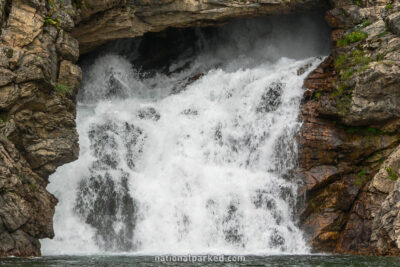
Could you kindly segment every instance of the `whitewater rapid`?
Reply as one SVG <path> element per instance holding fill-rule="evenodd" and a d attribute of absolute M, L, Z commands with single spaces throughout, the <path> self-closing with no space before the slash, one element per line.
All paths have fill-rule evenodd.
<path fill-rule="evenodd" d="M 297 146 L 295 136 L 301 125 L 299 118 L 300 102 L 304 92 L 303 83 L 305 78 L 321 61 L 327 49 L 318 47 L 318 29 L 303 21 L 306 27 L 287 33 L 298 21 L 284 24 L 267 20 L 248 20 L 222 27 L 212 41 L 203 37 L 199 29 L 198 53 L 188 58 L 182 57 L 171 67 L 169 74 L 158 73 L 145 78 L 125 56 L 112 53 L 101 56 L 84 68 L 84 80 L 79 97 L 77 119 L 80 149 L 79 160 L 61 167 L 51 176 L 49 189 L 59 200 L 54 219 L 55 239 L 41 241 L 43 254 L 135 253 L 140 254 L 199 254 L 206 253 L 221 254 L 254 254 L 309 253 L 303 234 L 296 224 L 294 210 L 298 180 L 290 174 L 297 164 Z M 188 63 L 190 65 L 179 71 L 175 70 Z"/>

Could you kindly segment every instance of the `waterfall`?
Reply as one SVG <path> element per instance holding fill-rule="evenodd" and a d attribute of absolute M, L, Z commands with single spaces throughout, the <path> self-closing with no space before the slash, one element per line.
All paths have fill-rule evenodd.
<path fill-rule="evenodd" d="M 135 65 L 129 56 L 116 53 L 123 46 L 131 48 L 133 54 L 137 55 L 137 40 L 124 41 L 83 65 L 84 79 L 78 102 L 77 125 L 79 134 L 80 154 L 78 161 L 60 167 L 50 179 L 49 189 L 59 200 L 54 220 L 56 238 L 52 240 L 42 240 L 43 254 L 81 254 L 123 252 L 142 254 L 183 254 L 192 253 L 259 254 L 307 253 L 308 249 L 301 231 L 296 224 L 294 210 L 298 180 L 290 173 L 296 166 L 297 145 L 295 136 L 301 125 L 299 115 L 304 79 L 322 60 L 322 56 L 329 53 L 329 36 L 325 28 L 316 25 L 321 24 L 321 18 L 306 16 L 287 17 L 240 20 L 218 28 L 211 36 L 202 29 L 196 29 L 197 41 L 189 52 L 183 53 L 166 69 L 147 74 Z"/>

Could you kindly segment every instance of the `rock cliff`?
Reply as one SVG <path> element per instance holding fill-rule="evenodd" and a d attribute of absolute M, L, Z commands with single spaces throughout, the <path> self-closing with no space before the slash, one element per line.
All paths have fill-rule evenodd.
<path fill-rule="evenodd" d="M 332 39 L 335 44 L 334 52 L 308 77 L 305 86 L 309 89 L 306 93 L 302 109 L 302 118 L 304 123 L 300 137 L 301 149 L 300 156 L 300 173 L 304 182 L 301 190 L 303 194 L 304 206 L 300 216 L 302 225 L 306 231 L 315 251 L 323 251 L 343 253 L 380 255 L 399 255 L 398 212 L 397 204 L 399 167 L 398 162 L 399 138 L 400 64 L 399 59 L 400 39 L 398 35 L 400 3 L 396 1 L 339 1 L 333 3 L 334 8 L 326 13 L 326 19 L 333 30 Z"/>
<path fill-rule="evenodd" d="M 75 63 L 79 55 L 78 42 L 67 32 L 74 27 L 73 17 L 75 10 L 69 15 L 69 7 L 52 1 L 26 0 L 0 1 L 1 44 L 0 49 L 0 181 L 0 255 L 35 256 L 40 255 L 40 245 L 38 238 L 54 237 L 52 219 L 57 201 L 46 189 L 48 176 L 59 166 L 77 158 L 79 149 L 75 121 L 75 95 L 81 81 L 81 70 Z"/>
<path fill-rule="evenodd" d="M 0 256 L 16 255 L 25 256 L 40 255 L 40 238 L 53 237 L 52 219 L 57 199 L 45 190 L 49 176 L 59 166 L 77 158 L 79 150 L 75 121 L 76 109 L 76 95 L 81 79 L 81 69 L 76 65 L 79 55 L 90 51 L 111 40 L 140 36 L 147 32 L 161 31 L 169 27 L 184 27 L 218 25 L 231 18 L 298 12 L 324 7 L 335 7 L 326 13 L 326 19 L 333 30 L 332 37 L 335 47 L 333 53 L 308 78 L 305 85 L 308 89 L 304 98 L 301 117 L 304 123 L 299 139 L 301 147 L 299 176 L 303 182 L 300 191 L 303 205 L 300 214 L 300 221 L 316 251 L 332 251 L 344 253 L 379 254 L 400 254 L 400 211 L 398 205 L 400 186 L 397 180 L 400 167 L 399 144 L 400 104 L 400 5 L 398 1 L 342 0 L 323 1 L 319 0 L 138 0 L 0 0 L 0 164 Z"/>

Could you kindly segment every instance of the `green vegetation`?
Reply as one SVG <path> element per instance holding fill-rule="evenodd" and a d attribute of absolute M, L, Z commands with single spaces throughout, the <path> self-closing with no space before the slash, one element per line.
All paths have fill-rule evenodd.
<path fill-rule="evenodd" d="M 337 88 L 337 89 L 333 91 L 330 95 L 332 98 L 336 99 L 336 108 L 338 112 L 338 116 L 339 115 L 343 117 L 347 113 L 349 109 L 351 104 L 352 94 L 352 89 L 344 84 L 345 83 L 341 83 Z"/>
<path fill-rule="evenodd" d="M 393 171 L 391 167 L 386 167 L 385 169 L 388 175 L 388 177 L 390 180 L 397 181 L 398 179 L 398 175 Z"/>
<path fill-rule="evenodd" d="M 382 133 L 384 132 L 379 129 L 374 128 L 370 127 L 368 127 L 367 130 L 369 133 L 376 134 L 384 134 Z"/>
<path fill-rule="evenodd" d="M 18 177 L 22 184 L 23 182 L 24 184 L 25 180 L 24 177 L 20 174 L 19 173 Z"/>
<path fill-rule="evenodd" d="M 373 60 L 370 58 L 366 57 L 363 51 L 361 50 L 357 50 L 353 52 L 352 55 L 353 56 L 351 64 L 356 65 L 364 65 L 368 64 Z"/>
<path fill-rule="evenodd" d="M 4 195 L 4 194 L 8 193 L 8 189 L 4 187 L 0 188 L 0 195 Z"/>
<path fill-rule="evenodd" d="M 344 116 L 347 112 L 351 104 L 351 96 L 352 92 L 351 88 L 347 87 L 345 84 L 341 83 L 335 91 L 331 93 L 331 97 L 336 99 L 337 100 L 337 104 L 336 106 L 338 113 L 340 116 Z"/>
<path fill-rule="evenodd" d="M 361 6 L 361 0 L 354 0 L 354 3 L 359 6 Z"/>
<path fill-rule="evenodd" d="M 59 2 L 59 3 L 62 8 L 64 4 L 64 0 L 48 0 L 49 6 L 53 8 L 57 7 L 56 6 L 56 4 L 54 3 L 58 2 Z"/>
<path fill-rule="evenodd" d="M 380 53 L 376 55 L 376 61 L 380 61 L 384 60 L 386 53 L 382 53 L 381 55 Z"/>
<path fill-rule="evenodd" d="M 378 37 L 382 37 L 386 35 L 388 32 L 389 34 L 390 28 L 388 24 L 385 24 L 385 31 L 379 34 L 378 33 Z"/>
<path fill-rule="evenodd" d="M 337 58 L 334 65 L 337 72 L 341 74 L 341 78 L 344 79 L 348 79 L 354 74 L 365 70 L 370 62 L 374 60 L 373 59 L 364 55 L 366 54 L 361 50 L 354 50 L 351 55 L 347 54 L 341 55 L 341 56 Z"/>
<path fill-rule="evenodd" d="M 361 186 L 365 183 L 367 175 L 367 173 L 365 169 L 363 169 L 365 168 L 361 169 L 354 181 L 355 185 L 360 186 Z"/>
<path fill-rule="evenodd" d="M 46 17 L 45 20 L 44 24 L 47 25 L 52 25 L 56 27 L 57 27 L 58 30 L 61 26 L 61 19 L 59 18 L 58 17 L 55 21 L 54 19 L 50 17 Z"/>
<path fill-rule="evenodd" d="M 390 3 L 386 5 L 385 8 L 387 10 L 393 9 L 392 8 L 392 3 L 391 5 Z"/>
<path fill-rule="evenodd" d="M 340 47 L 348 45 L 354 43 L 358 42 L 368 37 L 368 34 L 364 32 L 355 31 L 353 32 L 348 34 L 347 33 L 343 39 L 339 39 L 337 42 L 337 46 Z"/>
<path fill-rule="evenodd" d="M 7 56 L 8 58 L 12 58 L 14 54 L 14 50 L 11 48 L 10 47 L 7 51 Z"/>
<path fill-rule="evenodd" d="M 364 19 L 361 24 L 362 27 L 364 28 L 370 25 L 371 25 L 371 21 L 368 19 Z"/>
<path fill-rule="evenodd" d="M 0 126 L 1 126 L 5 123 L 5 119 L 1 117 L 0 118 Z"/>
<path fill-rule="evenodd" d="M 62 94 L 67 95 L 72 95 L 72 91 L 68 86 L 61 84 L 57 83 L 56 88 L 57 91 Z"/>
<path fill-rule="evenodd" d="M 386 35 L 386 34 L 389 32 L 385 31 L 383 32 L 379 34 L 378 33 L 378 37 L 382 37 Z"/>
<path fill-rule="evenodd" d="M 350 107 L 351 103 L 351 95 L 349 94 L 344 94 L 339 98 L 337 102 L 337 106 L 338 114 L 343 117 L 348 111 Z"/>
<path fill-rule="evenodd" d="M 341 11 L 342 15 L 348 17 L 350 15 L 345 9 L 341 8 Z"/>
<path fill-rule="evenodd" d="M 335 98 L 340 96 L 344 94 L 347 90 L 349 88 L 344 85 L 345 84 L 340 84 L 336 90 L 332 93 L 331 92 L 331 97 Z"/>
<path fill-rule="evenodd" d="M 81 9 L 83 4 L 83 0 L 73 0 L 72 3 L 73 6 L 79 9 Z"/>
<path fill-rule="evenodd" d="M 79 9 L 83 8 L 81 7 L 92 8 L 92 6 L 86 1 L 88 0 L 73 0 L 72 3 L 73 6 Z"/>
<path fill-rule="evenodd" d="M 61 27 L 61 20 L 58 14 L 58 7 L 64 7 L 64 0 L 48 0 L 48 4 L 50 8 L 50 9 L 46 17 L 45 16 L 45 20 L 44 24 L 46 25 L 50 25 L 54 26 L 58 29 L 62 28 Z M 67 13 L 69 14 L 68 11 L 67 9 Z"/>
<path fill-rule="evenodd" d="M 75 11 L 72 9 L 67 9 L 66 12 L 68 15 L 73 16 L 75 15 Z"/>
<path fill-rule="evenodd" d="M 348 70 L 343 73 L 341 77 L 343 78 L 341 79 L 347 79 L 351 77 L 356 71 L 351 69 L 352 70 Z"/>
<path fill-rule="evenodd" d="M 29 186 L 30 190 L 32 191 L 36 191 L 37 185 L 35 183 L 31 183 Z"/>
<path fill-rule="evenodd" d="M 309 201 L 312 208 L 315 209 L 317 206 L 313 200 L 311 200 Z"/>
<path fill-rule="evenodd" d="M 346 133 L 362 135 L 379 136 L 386 134 L 386 135 L 390 135 L 390 133 L 386 133 L 380 129 L 375 128 L 371 127 L 359 126 L 348 126 L 340 125 L 339 127 L 345 130 Z"/>
<path fill-rule="evenodd" d="M 348 54 L 344 54 L 340 56 L 336 59 L 334 66 L 335 64 L 335 69 L 338 69 L 343 67 L 347 65 L 349 60 L 349 56 L 350 57 Z"/>
<path fill-rule="evenodd" d="M 311 208 L 314 212 L 318 210 L 321 205 L 321 203 L 317 202 L 312 199 L 310 201 L 309 199 L 309 204 Z"/>
<path fill-rule="evenodd" d="M 55 25 L 58 23 L 50 17 L 46 17 L 44 23 L 50 25 Z"/>

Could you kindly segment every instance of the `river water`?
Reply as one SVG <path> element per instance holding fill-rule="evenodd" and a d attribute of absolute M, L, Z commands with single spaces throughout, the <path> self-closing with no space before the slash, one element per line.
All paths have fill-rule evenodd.
<path fill-rule="evenodd" d="M 146 256 L 79 256 L 68 256 L 46 257 L 31 259 L 8 259 L 0 260 L 0 266 L 31 267 L 75 266 L 97 266 L 95 267 L 122 266 L 154 267 L 161 266 L 251 266 L 294 267 L 361 267 L 385 267 L 400 266 L 400 258 L 390 257 L 374 257 L 352 256 L 342 256 L 338 255 L 332 256 L 308 255 L 297 255 L 295 256 L 287 255 L 285 256 L 246 256 L 245 261 L 239 262 L 220 262 L 216 261 L 212 262 L 174 262 L 164 263 L 156 262 L 154 257 Z"/>

